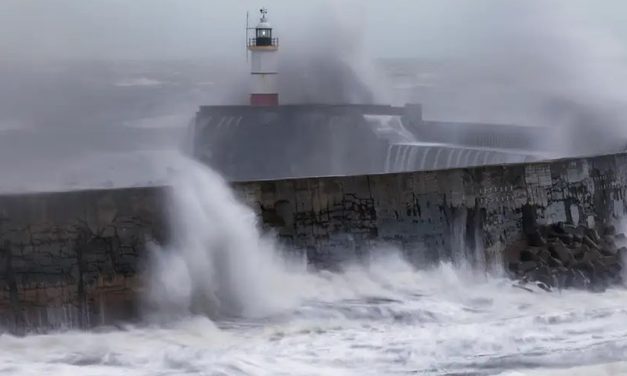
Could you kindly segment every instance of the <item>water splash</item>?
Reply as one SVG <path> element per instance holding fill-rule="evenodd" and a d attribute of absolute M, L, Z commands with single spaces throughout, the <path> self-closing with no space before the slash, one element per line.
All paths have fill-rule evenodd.
<path fill-rule="evenodd" d="M 507 375 L 529 374 L 552 375 L 560 368 L 565 370 L 574 366 L 596 365 L 583 374 L 595 374 L 608 363 L 624 360 L 627 353 L 627 331 L 623 324 L 627 316 L 623 302 L 627 296 L 626 290 L 609 290 L 600 294 L 567 290 L 559 294 L 550 294 L 538 289 L 533 293 L 511 287 L 510 280 L 483 275 L 479 276 L 468 269 L 442 264 L 430 270 L 416 271 L 400 258 L 388 253 L 372 259 L 370 265 L 348 268 L 342 273 L 318 272 L 316 283 L 301 285 L 305 293 L 314 298 L 288 314 L 261 320 L 231 320 L 215 323 L 205 318 L 186 318 L 166 327 L 144 326 L 111 331 L 59 333 L 24 337 L 0 336 L 0 375 L 65 375 L 69 374 L 104 375 L 202 374 L 210 370 L 216 374 L 274 375 L 279 374 L 308 375 L 455 374 L 492 375 L 507 371 Z"/>
<path fill-rule="evenodd" d="M 183 157 L 169 163 L 174 172 L 170 178 L 171 189 L 169 203 L 172 239 L 167 246 L 153 246 L 148 284 L 150 288 L 145 300 L 148 317 L 168 321 L 192 315 L 204 315 L 215 319 L 232 318 L 257 318 L 296 309 L 303 301 L 340 296 L 350 298 L 360 297 L 368 292 L 346 295 L 336 282 L 323 273 L 308 271 L 305 257 L 288 258 L 272 237 L 263 235 L 259 229 L 258 218 L 251 208 L 241 202 L 223 178 L 205 166 Z M 467 250 L 466 212 L 459 214 L 460 219 L 454 229 L 453 254 L 441 260 L 454 260 L 462 266 L 461 258 L 469 258 L 469 264 L 482 270 L 481 261 Z M 377 250 L 371 250 L 371 260 L 355 267 L 368 275 L 355 285 L 372 286 L 366 283 L 383 261 L 375 254 L 400 260 L 399 250 L 381 245 Z M 411 268 L 408 264 L 402 269 L 405 274 Z M 416 253 L 425 251 L 415 248 Z"/>
<path fill-rule="evenodd" d="M 277 247 L 271 238 L 263 237 L 257 227 L 257 217 L 251 209 L 239 202 L 226 182 L 216 173 L 194 161 L 182 159 L 176 164 L 176 173 L 171 176 L 170 213 L 173 238 L 167 247 L 153 247 L 150 278 L 150 289 L 147 304 L 151 312 L 158 312 L 166 318 L 196 314 L 218 317 L 226 316 L 253 317 L 266 314 L 285 306 L 295 295 L 286 286 L 286 280 L 295 275 L 289 271 L 303 266 L 286 260 L 277 251 Z"/>

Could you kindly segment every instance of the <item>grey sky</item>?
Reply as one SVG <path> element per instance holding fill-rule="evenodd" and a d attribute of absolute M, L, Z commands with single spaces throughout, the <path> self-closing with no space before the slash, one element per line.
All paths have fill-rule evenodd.
<path fill-rule="evenodd" d="M 253 11 L 263 5 L 270 8 L 272 20 L 283 38 L 315 38 L 316 25 L 326 16 L 343 25 L 339 32 L 357 34 L 372 57 L 434 57 L 462 54 L 488 33 L 497 33 L 517 17 L 516 9 L 521 4 L 537 0 L 355 0 L 223 0 L 1 0 L 0 5 L 0 57 L 40 59 L 144 58 L 148 59 L 233 57 L 242 54 L 243 23 L 246 9 Z M 550 0 L 541 2 L 538 12 L 568 13 L 567 19 L 581 22 L 611 36 L 623 44 L 627 43 L 627 2 L 623 0 Z M 539 23 L 538 28 L 547 26 Z"/>
<path fill-rule="evenodd" d="M 248 95 L 248 69 L 244 55 L 244 16 L 248 9 L 255 16 L 260 6 L 267 6 L 281 42 L 281 96 L 283 103 L 391 103 L 423 102 L 426 118 L 551 126 L 557 136 L 546 138 L 556 148 L 590 146 L 593 139 L 623 143 L 627 92 L 627 0 L 175 0 L 0 0 L 0 129 L 24 129 L 17 142 L 4 136 L 0 167 L 4 180 L 13 175 L 18 186 L 36 187 L 43 181 L 53 181 L 59 165 L 70 164 L 73 170 L 98 171 L 98 179 L 106 179 L 102 169 L 85 167 L 94 161 L 73 167 L 72 163 L 106 150 L 117 157 L 121 150 L 144 150 L 173 142 L 170 124 L 184 126 L 199 104 L 246 103 Z M 400 76 L 401 84 L 386 76 L 380 77 L 378 67 L 365 57 L 411 57 L 441 59 L 441 64 L 412 63 Z M 52 60 L 95 60 L 99 59 L 198 60 L 202 61 L 101 64 L 46 64 Z M 119 136 L 120 124 L 147 118 L 151 127 L 167 129 L 163 133 L 139 130 Z M 120 88 L 129 78 L 162 81 L 163 85 Z M 594 124 L 593 134 L 580 132 L 579 124 Z M 43 65 L 6 62 L 2 59 L 38 61 Z M 28 172 L 36 183 L 29 183 L 24 173 Z M 112 165 L 127 165 L 116 158 Z M 30 140 L 32 130 L 41 135 Z M 15 170 L 16 160 L 24 167 Z M 184 115 L 171 121 L 170 115 Z"/>

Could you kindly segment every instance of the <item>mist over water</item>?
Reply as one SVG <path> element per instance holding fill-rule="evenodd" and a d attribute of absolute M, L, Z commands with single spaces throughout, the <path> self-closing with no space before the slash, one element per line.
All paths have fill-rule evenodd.
<path fill-rule="evenodd" d="M 625 149 L 627 137 L 625 124 L 627 120 L 627 52 L 624 42 L 608 31 L 602 20 L 593 21 L 581 8 L 568 1 L 555 1 L 550 4 L 537 0 L 515 0 L 504 2 L 483 2 L 485 7 L 455 3 L 458 7 L 454 12 L 444 6 L 439 12 L 447 26 L 457 25 L 465 35 L 443 33 L 441 43 L 445 46 L 463 38 L 465 45 L 461 51 L 452 51 L 453 58 L 437 60 L 435 74 L 421 81 L 428 87 L 416 90 L 419 101 L 423 102 L 426 116 L 462 121 L 480 121 L 546 127 L 546 136 L 537 140 L 539 147 L 562 156 L 612 152 Z"/>
<path fill-rule="evenodd" d="M 626 147 L 627 57 L 624 40 L 611 31 L 604 19 L 588 16 L 583 8 L 566 1 L 516 0 L 509 1 L 481 0 L 479 5 L 452 0 L 415 2 L 403 2 L 404 12 L 362 1 L 317 0 L 305 4 L 281 1 L 270 7 L 270 18 L 281 41 L 280 60 L 281 100 L 285 103 L 423 103 L 425 119 L 491 122 L 547 127 L 546 134 L 538 140 L 541 148 L 558 156 L 612 152 Z M 0 34 L 12 56 L 0 60 L 0 172 L 4 177 L 0 190 L 11 192 L 142 185 L 161 180 L 148 176 L 132 180 L 133 172 L 119 171 L 127 164 L 145 166 L 144 155 L 135 151 L 159 152 L 176 148 L 172 140 L 182 137 L 186 124 L 179 119 L 192 116 L 201 104 L 244 104 L 248 102 L 249 72 L 244 52 L 243 13 L 258 8 L 254 2 L 225 5 L 212 12 L 213 6 L 195 0 L 178 7 L 158 2 L 131 7 L 99 1 L 81 5 L 85 18 L 78 12 L 61 12 L 71 6 L 68 1 L 39 9 L 37 0 L 26 6 L 13 0 L 13 19 L 3 24 L 9 32 Z M 55 12 L 40 25 L 47 37 L 37 41 L 23 31 L 31 13 L 48 9 Z M 134 31 L 121 39 L 102 31 L 106 26 L 98 13 L 121 21 L 120 30 Z M 189 22 L 188 17 L 197 10 L 203 22 Z M 168 28 L 155 20 L 170 14 Z M 24 35 L 30 43 L 19 44 L 14 35 Z"/>

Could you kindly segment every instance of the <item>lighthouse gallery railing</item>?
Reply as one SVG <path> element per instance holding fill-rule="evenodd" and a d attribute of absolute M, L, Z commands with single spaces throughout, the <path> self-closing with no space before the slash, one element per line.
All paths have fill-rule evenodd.
<path fill-rule="evenodd" d="M 249 38 L 248 41 L 248 47 L 278 47 L 279 45 L 279 38 Z"/>

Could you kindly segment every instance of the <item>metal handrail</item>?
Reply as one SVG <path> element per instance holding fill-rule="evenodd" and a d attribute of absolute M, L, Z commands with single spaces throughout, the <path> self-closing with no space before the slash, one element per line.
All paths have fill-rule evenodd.
<path fill-rule="evenodd" d="M 257 38 L 249 38 L 248 41 L 248 47 L 278 47 L 279 45 L 279 38 L 271 38 L 270 43 L 271 44 L 263 44 L 259 45 L 257 42 Z M 258 38 L 261 39 L 270 39 L 268 38 Z"/>

